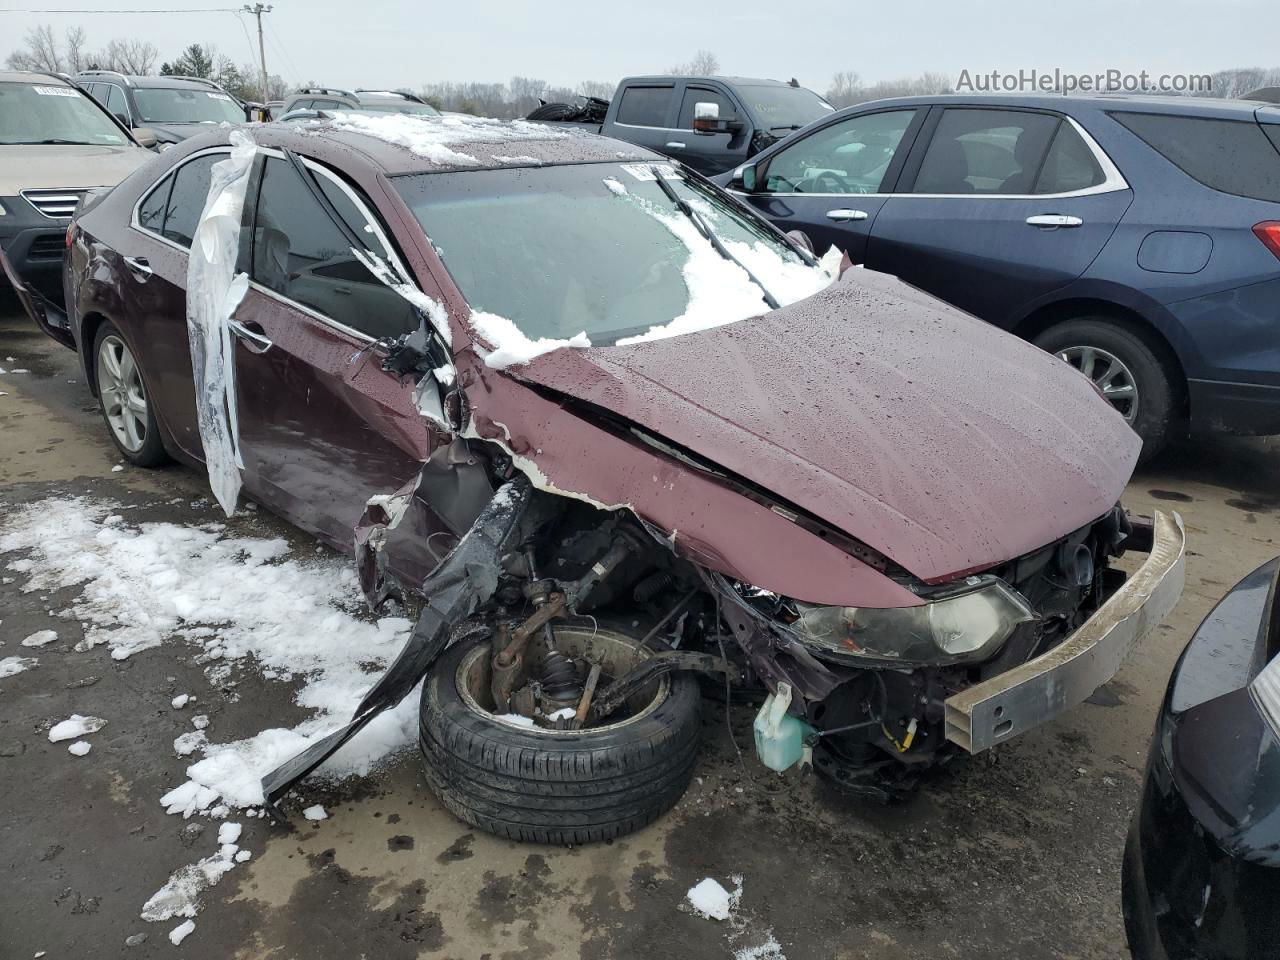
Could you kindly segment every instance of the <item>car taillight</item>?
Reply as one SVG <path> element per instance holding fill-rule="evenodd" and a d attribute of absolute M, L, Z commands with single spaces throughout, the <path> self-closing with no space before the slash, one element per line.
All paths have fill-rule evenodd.
<path fill-rule="evenodd" d="M 1280 221 L 1266 221 L 1256 224 L 1253 228 L 1253 232 L 1276 257 L 1280 259 Z"/>
<path fill-rule="evenodd" d="M 74 232 L 76 226 L 74 221 L 69 223 L 65 235 L 65 245 L 67 249 L 70 249 L 73 243 Z"/>

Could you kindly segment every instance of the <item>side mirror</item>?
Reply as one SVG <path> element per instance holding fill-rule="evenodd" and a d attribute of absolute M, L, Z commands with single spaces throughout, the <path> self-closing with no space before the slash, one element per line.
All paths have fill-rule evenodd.
<path fill-rule="evenodd" d="M 140 127 L 132 131 L 135 139 L 143 148 L 154 149 L 158 142 L 158 138 L 156 134 L 152 129 L 144 127 Z"/>
<path fill-rule="evenodd" d="M 127 129 L 133 126 L 127 114 L 116 112 L 113 115 L 119 122 L 122 125 Z"/>
<path fill-rule="evenodd" d="M 719 121 L 719 104 L 712 102 L 697 102 L 694 106 L 693 128 L 696 133 L 703 134 L 712 134 L 716 132 Z"/>
<path fill-rule="evenodd" d="M 728 189 L 749 193 L 755 192 L 757 185 L 757 175 L 756 164 L 748 163 L 740 166 L 735 169 L 728 184 Z"/>
<path fill-rule="evenodd" d="M 719 104 L 712 102 L 696 102 L 694 109 L 694 117 L 692 125 L 695 134 L 706 135 L 711 135 L 719 133 L 728 133 L 732 134 L 742 130 L 744 124 L 735 116 L 721 117 L 719 111 Z"/>

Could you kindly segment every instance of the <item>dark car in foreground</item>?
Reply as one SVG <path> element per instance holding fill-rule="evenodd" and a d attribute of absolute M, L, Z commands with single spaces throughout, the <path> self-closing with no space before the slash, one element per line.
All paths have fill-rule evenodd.
<path fill-rule="evenodd" d="M 783 230 L 803 230 L 820 251 L 833 244 L 870 269 L 887 272 L 1048 350 L 1085 372 L 1144 439 L 1146 457 L 1187 428 L 1251 434 L 1280 433 L 1280 108 L 1257 102 L 1144 97 L 952 96 L 889 99 L 855 106 L 810 126 L 718 180 Z"/>
<path fill-rule="evenodd" d="M 586 97 L 583 104 L 546 103 L 531 113 L 528 119 L 567 124 L 639 145 L 674 158 L 709 177 L 730 169 L 800 128 L 833 112 L 830 104 L 794 80 L 788 83 L 767 79 L 720 76 L 709 77 L 661 75 L 623 78 L 610 101 Z"/>
<path fill-rule="evenodd" d="M 1231 590 L 1205 618 L 1176 665 L 1155 729 L 1142 796 L 1124 852 L 1123 905 L 1129 944 L 1135 960 L 1272 960 L 1280 956 L 1280 557 L 1254 570 Z"/>
<path fill-rule="evenodd" d="M 213 80 L 181 76 L 130 76 L 109 70 L 88 70 L 75 75 L 74 82 L 92 96 L 138 137 L 151 145 L 172 144 L 206 131 L 210 125 L 245 123 L 249 118 L 247 107 Z"/>
<path fill-rule="evenodd" d="M 424 675 L 420 738 L 432 787 L 464 821 L 514 838 L 564 843 L 603 839 L 640 827 L 676 802 L 691 777 L 700 730 L 695 672 L 770 689 L 772 726 L 762 732 L 762 751 L 778 769 L 811 752 L 819 772 L 848 787 L 886 795 L 950 757 L 1000 744 L 1082 702 L 1174 604 L 1182 587 L 1183 531 L 1176 516 L 1135 519 L 1117 504 L 1138 454 L 1139 440 L 1085 378 L 1057 359 L 879 273 L 831 270 L 703 179 L 633 145 L 521 122 L 346 115 L 318 124 L 270 124 L 193 139 L 83 210 L 74 223 L 65 275 L 71 336 L 116 445 L 135 464 L 176 458 L 234 482 L 275 512 L 356 557 L 371 603 L 411 590 L 430 598 L 401 656 L 358 705 L 351 722 L 263 780 L 272 800 L 378 713 L 409 694 Z M 210 250 L 249 280 L 228 319 L 204 295 Z M 201 220 L 208 196 L 235 181 L 244 190 L 245 210 Z M 208 344 L 226 344 L 235 374 L 208 366 Z M 1125 550 L 1146 554 L 1130 577 L 1113 563 Z"/>

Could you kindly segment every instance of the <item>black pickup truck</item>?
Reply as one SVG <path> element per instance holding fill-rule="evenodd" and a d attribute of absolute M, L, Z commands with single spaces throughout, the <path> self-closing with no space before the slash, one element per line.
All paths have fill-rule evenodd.
<path fill-rule="evenodd" d="M 610 102 L 588 97 L 583 104 L 549 103 L 531 112 L 527 119 L 582 128 L 643 146 L 678 159 L 708 177 L 729 170 L 774 142 L 834 110 L 824 99 L 795 82 L 733 77 L 644 76 L 623 79 Z"/>

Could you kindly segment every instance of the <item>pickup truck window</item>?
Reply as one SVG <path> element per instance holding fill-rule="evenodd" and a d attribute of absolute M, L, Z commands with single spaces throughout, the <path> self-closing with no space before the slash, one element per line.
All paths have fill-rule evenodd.
<path fill-rule="evenodd" d="M 802 127 L 813 121 L 832 113 L 834 108 L 819 96 L 808 89 L 786 85 L 767 85 L 739 84 L 733 88 L 746 102 L 757 119 L 760 127 L 779 133 Z"/>
<path fill-rule="evenodd" d="M 695 87 L 687 87 L 684 94 L 677 123 L 677 129 L 692 131 L 695 107 L 697 103 L 703 102 L 714 103 L 718 105 L 720 118 L 725 118 L 737 113 L 737 108 L 729 99 L 722 94 L 709 88 Z"/>
<path fill-rule="evenodd" d="M 647 164 L 578 164 L 534 169 L 475 171 L 401 176 L 392 180 L 432 241 L 471 308 L 508 318 L 529 338 L 566 339 L 584 331 L 593 345 L 605 345 L 670 324 L 675 332 L 736 321 L 768 311 L 760 287 L 750 283 L 745 272 L 722 257 L 665 194 Z M 685 180 L 664 164 L 668 184 L 781 303 L 793 302 L 823 287 L 830 279 L 821 269 L 807 264 L 765 224 L 756 221 L 714 189 Z M 696 322 L 711 314 L 712 322 Z"/>
<path fill-rule="evenodd" d="M 665 127 L 674 93 L 674 87 L 670 85 L 664 86 L 630 86 L 623 91 L 615 123 L 640 126 Z"/>

